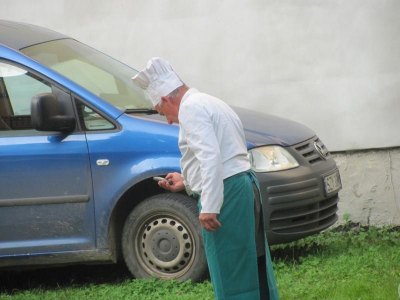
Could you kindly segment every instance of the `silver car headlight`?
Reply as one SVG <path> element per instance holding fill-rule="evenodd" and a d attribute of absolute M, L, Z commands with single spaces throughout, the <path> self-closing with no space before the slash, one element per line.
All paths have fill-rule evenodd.
<path fill-rule="evenodd" d="M 248 151 L 248 155 L 251 163 L 251 168 L 256 172 L 269 172 L 285 170 L 295 168 L 299 166 L 298 162 L 295 159 L 288 151 L 283 148 L 279 146 L 265 146 L 263 147 L 255 148 Z"/>

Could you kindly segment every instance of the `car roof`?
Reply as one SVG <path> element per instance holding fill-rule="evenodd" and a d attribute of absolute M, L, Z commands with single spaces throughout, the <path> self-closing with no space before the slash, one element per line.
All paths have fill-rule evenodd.
<path fill-rule="evenodd" d="M 0 20 L 0 43 L 16 50 L 19 50 L 24 48 L 30 46 L 53 40 L 69 38 L 69 37 L 54 31 L 34 25 L 12 21 Z"/>

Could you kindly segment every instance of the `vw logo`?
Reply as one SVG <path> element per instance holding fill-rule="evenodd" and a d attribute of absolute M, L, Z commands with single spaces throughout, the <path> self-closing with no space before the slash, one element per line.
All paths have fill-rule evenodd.
<path fill-rule="evenodd" d="M 314 146 L 316 150 L 321 157 L 321 158 L 325 160 L 326 158 L 326 153 L 323 149 L 321 145 L 316 142 L 314 142 Z"/>

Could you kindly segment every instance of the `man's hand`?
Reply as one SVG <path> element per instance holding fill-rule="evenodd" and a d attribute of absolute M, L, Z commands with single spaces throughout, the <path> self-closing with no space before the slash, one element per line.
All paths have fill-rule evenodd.
<path fill-rule="evenodd" d="M 185 187 L 183 181 L 183 179 L 180 173 L 174 172 L 176 173 L 170 173 L 164 178 L 166 179 L 170 182 L 168 183 L 163 181 L 159 181 L 158 184 L 159 186 L 172 192 L 178 192 L 184 189 Z"/>
<path fill-rule="evenodd" d="M 199 220 L 201 224 L 204 228 L 205 230 L 213 232 L 217 230 L 220 226 L 221 228 L 221 224 L 217 219 L 217 214 L 211 213 L 201 213 L 199 217 Z"/>

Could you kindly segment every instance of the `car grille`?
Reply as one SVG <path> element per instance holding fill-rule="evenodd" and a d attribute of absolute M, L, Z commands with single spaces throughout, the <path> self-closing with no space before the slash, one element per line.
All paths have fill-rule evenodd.
<path fill-rule="evenodd" d="M 295 150 L 301 154 L 310 164 L 314 164 L 323 161 L 324 159 L 317 151 L 315 145 L 314 147 L 315 143 L 316 143 L 320 145 L 322 149 L 322 151 L 325 155 L 325 157 L 329 157 L 330 156 L 330 152 L 328 150 L 322 142 L 318 137 L 314 137 L 314 138 L 302 143 L 298 144 L 294 146 Z"/>
<path fill-rule="evenodd" d="M 277 206 L 282 206 L 285 202 L 288 205 L 281 209 L 273 210 L 270 217 L 270 230 L 276 233 L 285 234 L 306 232 L 312 230 L 321 230 L 326 228 L 333 224 L 338 218 L 337 214 L 339 197 L 335 195 L 329 198 L 319 201 L 315 199 L 321 199 L 321 190 L 319 189 L 317 179 L 312 179 L 301 182 L 276 186 L 271 186 L 267 188 L 268 200 L 272 207 Z"/>

